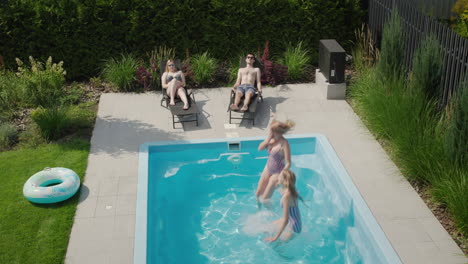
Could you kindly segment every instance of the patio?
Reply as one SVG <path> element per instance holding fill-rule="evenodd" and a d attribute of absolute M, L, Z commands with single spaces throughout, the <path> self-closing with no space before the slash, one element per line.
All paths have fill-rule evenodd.
<path fill-rule="evenodd" d="M 466 263 L 467 259 L 458 247 L 407 181 L 350 107 L 344 100 L 326 100 L 322 86 L 314 83 L 285 85 L 264 88 L 264 102 L 258 105 L 255 127 L 250 121 L 242 121 L 241 125 L 229 125 L 227 109 L 229 98 L 229 88 L 203 89 L 196 91 L 195 97 L 200 111 L 198 127 L 193 123 L 176 124 L 176 129 L 172 128 L 172 118 L 170 111 L 160 106 L 161 93 L 135 94 L 102 94 L 93 135 L 86 174 L 66 256 L 66 263 L 132 263 L 135 225 L 136 194 L 138 170 L 138 151 L 141 143 L 158 141 L 236 137 L 266 136 L 271 113 L 278 112 L 295 121 L 296 125 L 291 134 L 319 133 L 326 136 L 392 245 L 404 263 Z"/>

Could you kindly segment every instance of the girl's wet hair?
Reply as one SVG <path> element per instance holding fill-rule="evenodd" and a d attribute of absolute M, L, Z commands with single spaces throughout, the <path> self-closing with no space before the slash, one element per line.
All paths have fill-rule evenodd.
<path fill-rule="evenodd" d="M 284 182 L 281 182 L 282 185 L 287 189 L 288 189 L 292 196 L 296 199 L 302 199 L 298 193 L 296 187 L 296 177 L 294 173 L 290 170 L 284 170 L 280 173 L 284 176 L 281 176 L 284 178 Z"/>

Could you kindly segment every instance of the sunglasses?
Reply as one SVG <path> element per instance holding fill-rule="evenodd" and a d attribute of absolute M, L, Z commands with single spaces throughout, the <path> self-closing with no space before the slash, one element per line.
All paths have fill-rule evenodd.
<path fill-rule="evenodd" d="M 254 59 L 256 57 L 251 56 L 247 56 L 247 59 Z"/>
<path fill-rule="evenodd" d="M 176 65 L 173 64 L 168 64 L 169 67 L 174 66 Z"/>

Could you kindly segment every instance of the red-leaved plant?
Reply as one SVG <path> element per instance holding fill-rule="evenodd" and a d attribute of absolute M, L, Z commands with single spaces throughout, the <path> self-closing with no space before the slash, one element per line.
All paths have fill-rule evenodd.
<path fill-rule="evenodd" d="M 150 64 L 149 68 L 145 68 L 143 61 L 140 61 L 140 65 L 137 69 L 135 73 L 136 79 L 139 84 L 142 85 L 144 90 L 148 90 L 152 88 L 154 80 L 155 81 L 157 81 L 157 66 L 154 60 L 155 59 L 150 59 Z"/>
<path fill-rule="evenodd" d="M 262 84 L 268 84 L 274 86 L 278 84 L 283 83 L 286 79 L 288 74 L 288 70 L 287 66 L 275 63 L 269 59 L 269 41 L 266 41 L 264 51 L 261 59 L 262 59 L 263 68 L 262 72 L 261 79 Z"/>

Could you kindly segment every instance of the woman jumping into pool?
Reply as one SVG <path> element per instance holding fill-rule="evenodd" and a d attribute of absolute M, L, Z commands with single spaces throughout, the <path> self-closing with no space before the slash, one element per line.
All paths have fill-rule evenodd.
<path fill-rule="evenodd" d="M 277 234 L 273 237 L 268 237 L 263 240 L 271 242 L 276 241 L 276 240 L 281 237 L 281 240 L 286 241 L 290 240 L 294 235 L 300 233 L 302 230 L 302 226 L 301 217 L 298 205 L 298 199 L 302 199 L 299 195 L 295 186 L 296 180 L 295 174 L 289 170 L 283 170 L 279 175 L 278 179 L 280 185 L 284 188 L 282 192 L 282 197 L 280 201 L 283 211 L 283 217 L 273 222 L 273 224 L 279 227 Z"/>
<path fill-rule="evenodd" d="M 288 141 L 282 136 L 294 126 L 294 122 L 289 120 L 282 122 L 275 120 L 273 120 L 270 126 L 269 136 L 259 145 L 258 150 L 260 151 L 268 147 L 268 160 L 260 178 L 256 194 L 258 200 L 262 202 L 271 197 L 275 188 L 278 184 L 278 176 L 281 171 L 289 169 L 291 161 L 290 147 Z"/>

